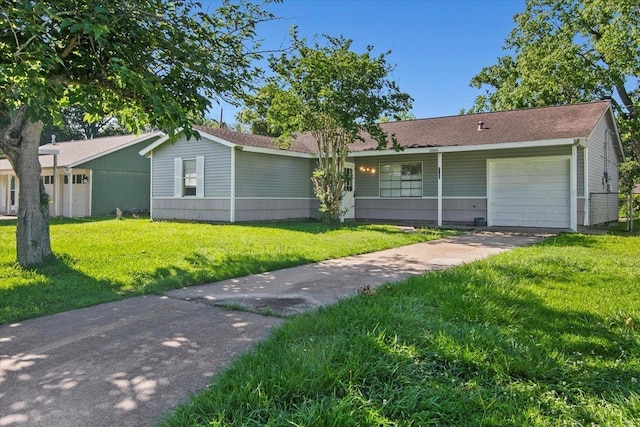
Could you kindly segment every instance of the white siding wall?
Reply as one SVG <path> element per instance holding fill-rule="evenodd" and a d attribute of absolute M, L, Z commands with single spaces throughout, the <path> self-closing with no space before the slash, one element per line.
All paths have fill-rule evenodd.
<path fill-rule="evenodd" d="M 616 150 L 617 142 L 613 133 L 607 138 L 607 132 L 612 132 L 614 126 L 607 113 L 599 122 L 586 142 L 588 149 L 588 169 L 589 175 L 588 179 L 590 198 L 588 202 L 590 206 L 590 225 L 618 220 L 618 203 L 616 194 L 606 195 L 593 193 L 616 193 L 620 190 L 618 186 L 619 176 L 619 162 Z M 605 179 L 605 171 L 608 179 L 607 183 Z"/>
<path fill-rule="evenodd" d="M 613 128 L 607 117 L 603 117 L 600 121 L 587 141 L 586 144 L 589 150 L 588 157 L 589 155 L 589 189 L 590 193 L 602 193 L 607 192 L 607 184 L 602 182 L 606 171 L 608 174 L 610 192 L 618 192 L 618 158 L 615 149 L 616 139 L 609 137 L 607 142 L 606 131 Z"/>

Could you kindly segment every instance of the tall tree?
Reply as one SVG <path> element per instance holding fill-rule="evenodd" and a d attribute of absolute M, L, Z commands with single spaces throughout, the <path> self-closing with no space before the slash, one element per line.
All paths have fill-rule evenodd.
<path fill-rule="evenodd" d="M 588 101 L 611 96 L 614 100 L 626 153 L 640 160 L 640 91 L 638 85 L 640 77 L 640 6 L 637 0 L 528 0 L 525 11 L 514 16 L 516 24 L 506 41 L 504 48 L 511 53 L 498 59 L 496 64 L 482 69 L 471 81 L 472 86 L 487 89 L 485 93 L 477 98 L 471 111 L 501 110 Z"/>
<path fill-rule="evenodd" d="M 205 13 L 195 0 L 164 1 L 160 0 L 48 0 L 0 0 L 0 54 L 3 59 L 0 65 L 0 148 L 9 160 L 19 179 L 20 189 L 17 229 L 17 259 L 24 267 L 40 263 L 51 253 L 49 235 L 48 200 L 40 178 L 38 147 L 44 122 L 61 123 L 61 107 L 83 106 L 87 118 L 94 121 L 111 115 L 133 132 L 147 125 L 170 132 L 181 127 L 190 135 L 192 120 L 208 109 L 212 99 L 233 98 L 241 95 L 256 73 L 250 63 L 256 56 L 255 31 L 256 23 L 272 18 L 257 5 L 225 1 L 211 14 Z"/>
<path fill-rule="evenodd" d="M 103 136 L 124 135 L 129 133 L 128 129 L 124 126 L 120 124 L 116 118 L 109 116 L 96 120 L 89 121 L 85 120 L 85 110 L 80 106 L 74 106 L 61 108 L 61 124 L 55 125 L 51 122 L 45 124 L 42 133 L 40 143 L 42 145 L 50 142 L 52 135 L 55 135 L 57 141 L 66 141 L 84 139 L 91 139 Z"/>
<path fill-rule="evenodd" d="M 319 161 L 312 178 L 316 195 L 320 202 L 320 210 L 326 220 L 332 222 L 338 220 L 342 213 L 341 203 L 344 193 L 344 166 L 350 144 L 363 139 L 362 133 L 367 133 L 378 142 L 380 147 L 387 147 L 390 137 L 394 147 L 399 147 L 393 135 L 389 136 L 381 128 L 378 121 L 381 116 L 395 117 L 411 109 L 412 100 L 409 95 L 400 91 L 396 83 L 387 77 L 393 68 L 387 61 L 388 52 L 374 57 L 371 46 L 362 54 L 351 51 L 352 41 L 341 37 L 325 36 L 325 44 L 314 43 L 310 46 L 305 38 L 299 38 L 294 28 L 292 49 L 277 56 L 271 56 L 269 63 L 274 75 L 268 79 L 268 83 L 247 101 L 248 111 L 240 114 L 257 122 L 267 134 L 280 135 L 280 141 L 285 145 L 299 133 L 310 133 L 316 141 L 319 152 Z"/>

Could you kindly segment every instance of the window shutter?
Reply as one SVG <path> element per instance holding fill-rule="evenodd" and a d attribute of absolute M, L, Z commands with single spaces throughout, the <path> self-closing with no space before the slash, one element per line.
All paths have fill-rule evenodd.
<path fill-rule="evenodd" d="M 182 158 L 175 158 L 174 161 L 174 197 L 182 197 L 182 186 L 183 188 L 182 181 L 183 177 L 182 164 Z"/>
<path fill-rule="evenodd" d="M 204 197 L 204 157 L 200 156 L 196 158 L 196 197 Z"/>

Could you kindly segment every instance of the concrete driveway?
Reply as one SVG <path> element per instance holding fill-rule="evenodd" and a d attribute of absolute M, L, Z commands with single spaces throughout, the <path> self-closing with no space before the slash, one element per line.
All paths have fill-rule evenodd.
<path fill-rule="evenodd" d="M 520 246 L 525 246 L 540 241 L 551 233 L 477 232 L 456 237 L 358 256 L 323 262 L 168 292 L 165 296 L 144 296 L 0 326 L 0 426 L 146 426 L 155 424 L 170 408 L 188 399 L 189 394 L 206 386 L 209 379 L 238 356 L 269 335 L 270 331 L 285 321 L 280 315 L 294 314 L 350 296 L 366 286 L 372 288 L 408 276 L 477 260 Z M 228 307 L 242 307 L 255 312 L 235 311 Z"/>

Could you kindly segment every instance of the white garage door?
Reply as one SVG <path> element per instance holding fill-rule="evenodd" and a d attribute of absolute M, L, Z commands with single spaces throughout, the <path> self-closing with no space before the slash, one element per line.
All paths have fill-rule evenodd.
<path fill-rule="evenodd" d="M 549 158 L 488 160 L 488 167 L 489 185 L 488 224 L 494 226 L 547 227 L 552 228 L 570 228 L 570 159 L 566 157 L 551 157 Z"/>

